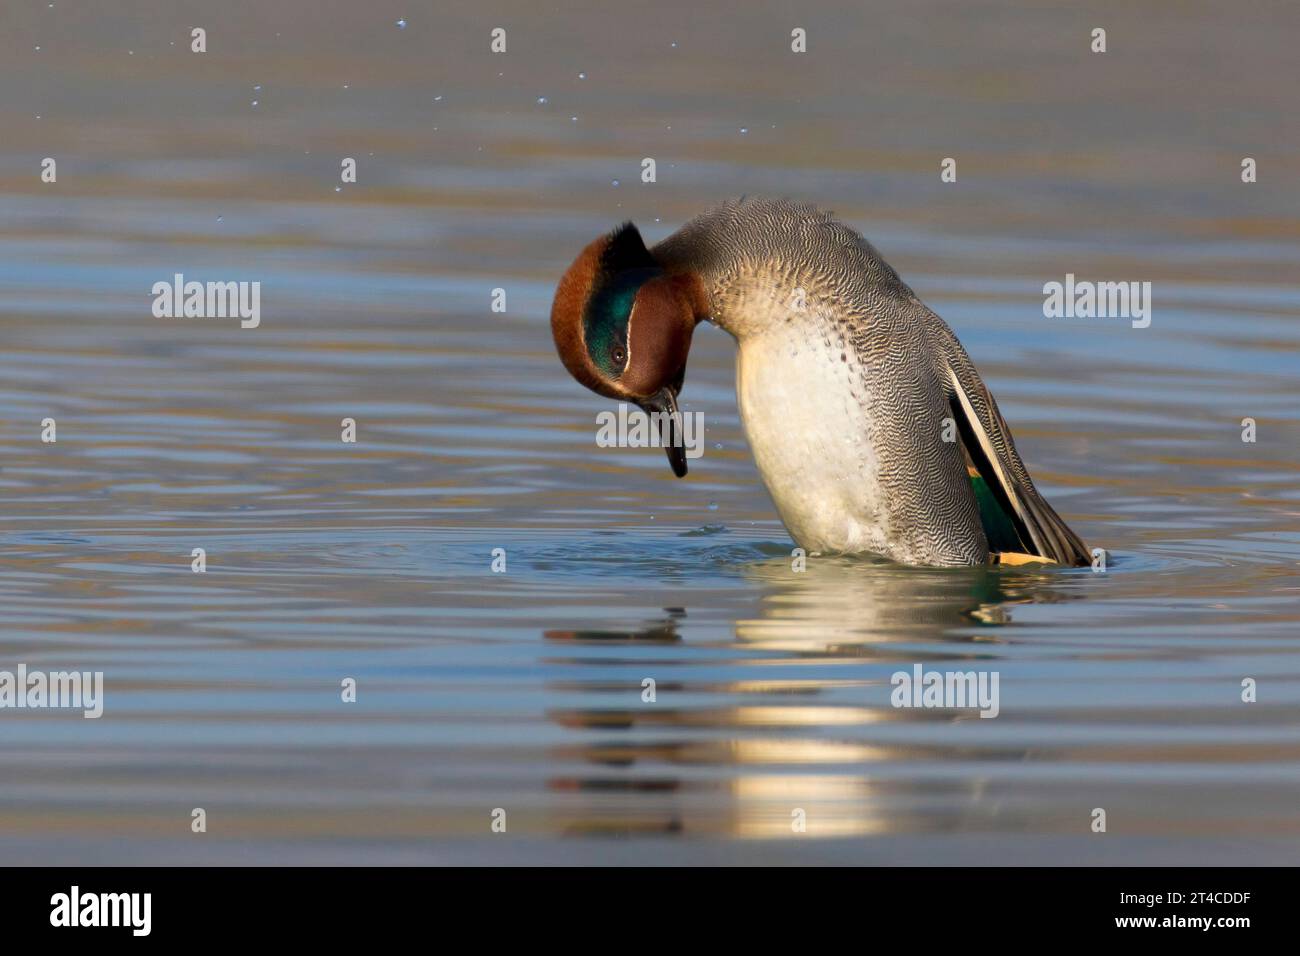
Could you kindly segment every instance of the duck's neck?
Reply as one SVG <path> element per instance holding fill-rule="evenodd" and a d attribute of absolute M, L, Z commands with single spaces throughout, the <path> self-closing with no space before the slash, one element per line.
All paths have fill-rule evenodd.
<path fill-rule="evenodd" d="M 695 291 L 695 320 L 709 320 L 742 343 L 764 334 L 785 331 L 799 334 L 817 316 L 807 311 L 809 289 L 814 287 L 814 281 L 806 281 L 788 259 L 762 259 L 747 255 L 716 232 L 682 230 L 667 239 L 653 251 L 669 272 L 683 277 L 683 282 Z"/>
<path fill-rule="evenodd" d="M 739 314 L 731 293 L 742 271 L 747 258 L 729 233 L 726 220 L 718 214 L 720 210 L 712 210 L 689 222 L 654 247 L 652 253 L 669 273 L 687 276 L 697 295 L 696 320 L 709 320 L 739 338 L 742 330 L 733 318 Z"/>

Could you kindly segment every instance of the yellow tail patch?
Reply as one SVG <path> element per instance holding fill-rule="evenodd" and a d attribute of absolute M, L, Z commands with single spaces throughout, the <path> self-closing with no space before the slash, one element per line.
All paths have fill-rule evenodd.
<path fill-rule="evenodd" d="M 995 553 L 990 554 L 990 563 L 1013 566 L 1040 563 L 1050 564 L 1054 562 L 1050 559 L 1041 556 L 1019 553 L 1007 552 Z"/>

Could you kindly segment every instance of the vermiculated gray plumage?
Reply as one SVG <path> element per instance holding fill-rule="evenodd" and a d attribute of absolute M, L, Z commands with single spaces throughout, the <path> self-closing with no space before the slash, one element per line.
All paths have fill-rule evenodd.
<path fill-rule="evenodd" d="M 1088 550 L 1037 492 L 991 395 L 950 327 L 922 303 L 865 238 L 824 211 L 793 201 L 750 198 L 729 201 L 695 218 L 651 250 L 669 268 L 693 269 L 702 276 L 715 313 L 712 319 L 739 340 L 741 364 L 750 352 L 753 387 L 781 393 L 798 407 L 786 411 L 799 433 L 787 436 L 793 449 L 788 454 L 760 398 L 742 396 L 742 412 L 761 472 L 793 536 L 811 550 L 849 550 L 862 542 L 896 560 L 933 565 L 969 565 L 987 562 L 990 551 L 966 464 L 999 477 L 1027 551 L 1064 564 L 1088 563 Z M 857 495 L 826 481 L 817 469 L 835 465 L 846 480 L 857 456 L 865 481 L 877 485 Z M 860 424 L 838 406 L 831 380 L 861 407 Z M 824 504 L 799 497 L 800 486 L 837 500 Z M 782 363 L 788 366 L 795 394 L 784 393 Z M 954 419 L 968 440 L 948 440 Z M 845 529 L 835 527 L 841 513 L 847 513 Z M 826 391 L 813 387 L 827 378 Z"/>

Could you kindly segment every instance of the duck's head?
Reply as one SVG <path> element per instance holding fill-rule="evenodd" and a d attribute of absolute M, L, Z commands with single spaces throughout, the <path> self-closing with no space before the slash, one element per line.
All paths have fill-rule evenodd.
<path fill-rule="evenodd" d="M 552 333 L 562 362 L 577 381 L 605 397 L 635 403 L 648 413 L 667 413 L 674 434 L 661 436 L 673 471 L 680 478 L 687 472 L 681 417 L 677 405 L 694 327 L 708 312 L 701 279 L 694 273 L 665 269 L 649 252 L 635 226 L 629 223 L 589 244 L 564 274 L 557 288 L 551 314 Z"/>

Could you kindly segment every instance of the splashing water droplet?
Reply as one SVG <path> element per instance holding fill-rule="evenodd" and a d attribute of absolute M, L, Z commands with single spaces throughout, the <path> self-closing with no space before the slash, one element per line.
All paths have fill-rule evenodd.
<path fill-rule="evenodd" d="M 717 511 L 719 507 L 717 501 L 710 501 L 708 504 L 708 510 L 713 511 Z"/>
<path fill-rule="evenodd" d="M 404 19 L 398 19 L 395 24 L 399 30 L 405 30 L 409 23 Z"/>
<path fill-rule="evenodd" d="M 548 98 L 544 96 L 538 96 L 537 99 L 537 103 L 543 105 L 549 102 Z"/>

